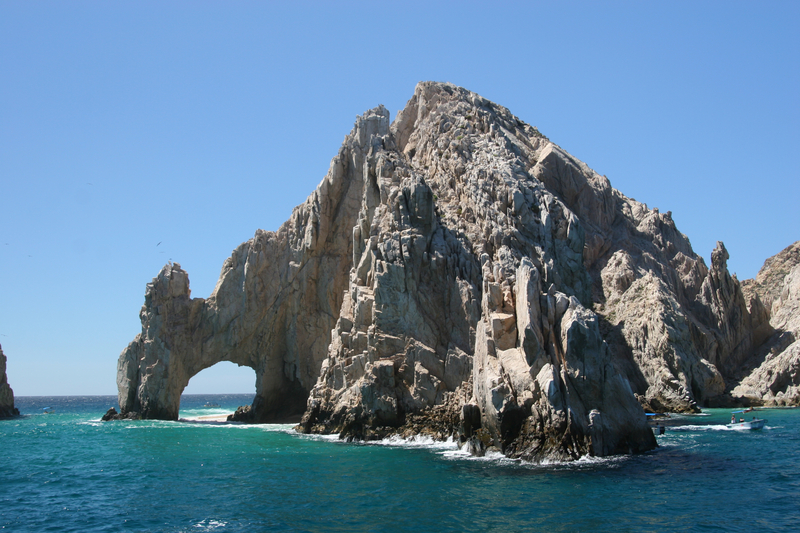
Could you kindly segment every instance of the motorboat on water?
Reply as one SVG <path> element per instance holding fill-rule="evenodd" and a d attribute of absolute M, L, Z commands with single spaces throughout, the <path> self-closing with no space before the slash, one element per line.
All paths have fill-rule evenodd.
<path fill-rule="evenodd" d="M 664 413 L 645 413 L 647 418 L 648 424 L 651 428 L 656 436 L 665 434 L 665 425 L 659 420 L 665 418 L 669 418 L 669 415 Z"/>
<path fill-rule="evenodd" d="M 43 407 L 42 409 L 42 413 L 45 414 L 50 414 L 54 412 L 54 410 L 53 408 L 48 406 L 49 407 Z"/>
<path fill-rule="evenodd" d="M 751 420 L 747 420 L 742 415 L 753 411 L 752 407 L 744 410 L 732 411 L 731 422 L 725 426 L 730 429 L 751 430 L 758 430 L 763 428 L 766 422 L 766 419 L 761 419 L 753 416 Z M 737 419 L 737 414 L 740 417 Z"/>
<path fill-rule="evenodd" d="M 207 408 L 219 408 L 220 406 L 221 405 L 216 403 L 210 402 L 208 402 L 202 407 Z"/>

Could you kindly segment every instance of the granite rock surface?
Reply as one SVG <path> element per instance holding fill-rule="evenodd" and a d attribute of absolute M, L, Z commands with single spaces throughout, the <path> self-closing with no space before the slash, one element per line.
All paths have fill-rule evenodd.
<path fill-rule="evenodd" d="M 140 335 L 122 352 L 117 369 L 121 416 L 176 419 L 181 391 L 196 372 L 224 360 L 251 367 L 256 372 L 256 399 L 242 418 L 259 422 L 304 413 L 298 430 L 361 439 L 427 434 L 442 439 L 454 437 L 476 455 L 494 447 L 509 456 L 535 460 L 646 451 L 656 445 L 641 406 L 658 411 L 692 411 L 700 405 L 731 401 L 730 388 L 744 364 L 775 331 L 774 296 L 766 306 L 757 290 L 743 293 L 741 283 L 727 271 L 728 253 L 720 242 L 712 253 L 711 268 L 693 250 L 670 216 L 621 194 L 610 182 L 503 108 L 469 91 L 446 83 L 422 82 L 392 124 L 382 105 L 359 117 L 319 186 L 276 233 L 260 230 L 225 262 L 217 287 L 208 299 L 190 297 L 187 272 L 169 263 L 147 287 Z"/>
<path fill-rule="evenodd" d="M 745 294 L 756 295 L 764 301 L 771 314 L 770 321 L 774 333 L 738 371 L 742 379 L 732 388 L 731 395 L 745 399 L 749 404 L 776 405 L 800 405 L 800 240 L 767 260 L 755 279 L 746 281 Z"/>
<path fill-rule="evenodd" d="M 348 284 L 352 251 L 352 233 L 361 204 L 365 175 L 365 157 L 373 148 L 376 133 L 388 129 L 388 111 L 380 108 L 361 117 L 331 164 L 329 172 L 305 203 L 295 208 L 289 220 L 275 232 L 257 231 L 253 238 L 239 246 L 224 263 L 217 285 L 209 298 L 191 298 L 188 275 L 177 263 L 168 263 L 146 288 L 145 301 L 140 313 L 142 331 L 119 356 L 117 380 L 121 413 L 137 412 L 144 418 L 177 419 L 181 393 L 193 375 L 223 360 L 254 369 L 256 378 L 256 395 L 251 418 L 258 423 L 303 413 L 308 392 L 315 385 Z"/>

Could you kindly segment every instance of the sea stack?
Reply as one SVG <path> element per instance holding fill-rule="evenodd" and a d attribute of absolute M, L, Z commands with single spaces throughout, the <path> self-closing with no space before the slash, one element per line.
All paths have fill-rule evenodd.
<path fill-rule="evenodd" d="M 196 372 L 225 360 L 255 369 L 257 394 L 247 418 L 258 423 L 303 414 L 300 432 L 339 434 L 342 438 L 373 439 L 395 434 L 454 437 L 476 454 L 493 447 L 509 456 L 531 460 L 562 459 L 645 451 L 657 446 L 642 409 L 691 411 L 714 402 L 733 402 L 730 385 L 744 361 L 775 331 L 758 293 L 745 300 L 739 281 L 727 271 L 728 251 L 719 242 L 709 268 L 674 224 L 670 213 L 648 208 L 611 187 L 610 182 L 504 108 L 453 84 L 422 82 L 392 123 L 383 105 L 368 111 L 357 119 L 320 185 L 276 232 L 259 231 L 225 261 L 218 284 L 209 298 L 190 298 L 188 274 L 176 263 L 168 263 L 146 288 L 141 332 L 120 355 L 117 379 L 121 411 L 146 418 L 177 419 L 181 391 Z"/>
<path fill-rule="evenodd" d="M 14 400 L 13 391 L 8 383 L 6 371 L 6 366 L 7 360 L 0 345 L 0 418 L 6 418 L 20 415 L 18 409 L 14 407 Z"/>

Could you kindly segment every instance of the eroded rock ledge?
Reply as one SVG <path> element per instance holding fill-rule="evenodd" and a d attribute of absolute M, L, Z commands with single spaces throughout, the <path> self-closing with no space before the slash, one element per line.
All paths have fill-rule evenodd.
<path fill-rule="evenodd" d="M 758 293 L 745 300 L 738 281 L 728 273 L 726 248 L 719 242 L 708 268 L 669 216 L 625 196 L 602 177 L 504 108 L 451 84 L 424 82 L 392 124 L 382 105 L 359 117 L 319 187 L 277 232 L 259 231 L 225 262 L 218 285 L 208 299 L 190 298 L 188 276 L 177 264 L 168 264 L 147 287 L 141 333 L 120 356 L 118 371 L 121 416 L 134 412 L 146 418 L 177 418 L 180 394 L 192 375 L 224 359 L 254 368 L 257 376 L 256 400 L 246 418 L 264 422 L 304 411 L 299 430 L 362 439 L 425 433 L 441 439 L 454 436 L 476 454 L 492 446 L 511 456 L 534 460 L 647 451 L 656 445 L 641 407 L 682 412 L 714 401 L 733 401 L 726 389 L 742 364 L 774 332 Z"/>
<path fill-rule="evenodd" d="M 13 391 L 8 383 L 6 371 L 7 360 L 0 345 L 0 418 L 7 418 L 17 416 L 20 414 L 18 410 L 14 405 L 14 398 Z"/>

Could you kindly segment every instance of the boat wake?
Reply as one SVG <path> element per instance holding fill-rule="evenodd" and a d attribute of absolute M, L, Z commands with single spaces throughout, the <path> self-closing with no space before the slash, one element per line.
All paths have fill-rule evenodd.
<path fill-rule="evenodd" d="M 728 427 L 726 424 L 711 424 L 709 425 L 692 425 L 674 426 L 669 428 L 669 432 L 694 431 L 731 431 L 736 432 L 747 431 L 751 431 L 750 428 L 733 427 L 735 428 Z M 766 425 L 764 429 L 769 429 Z"/>

